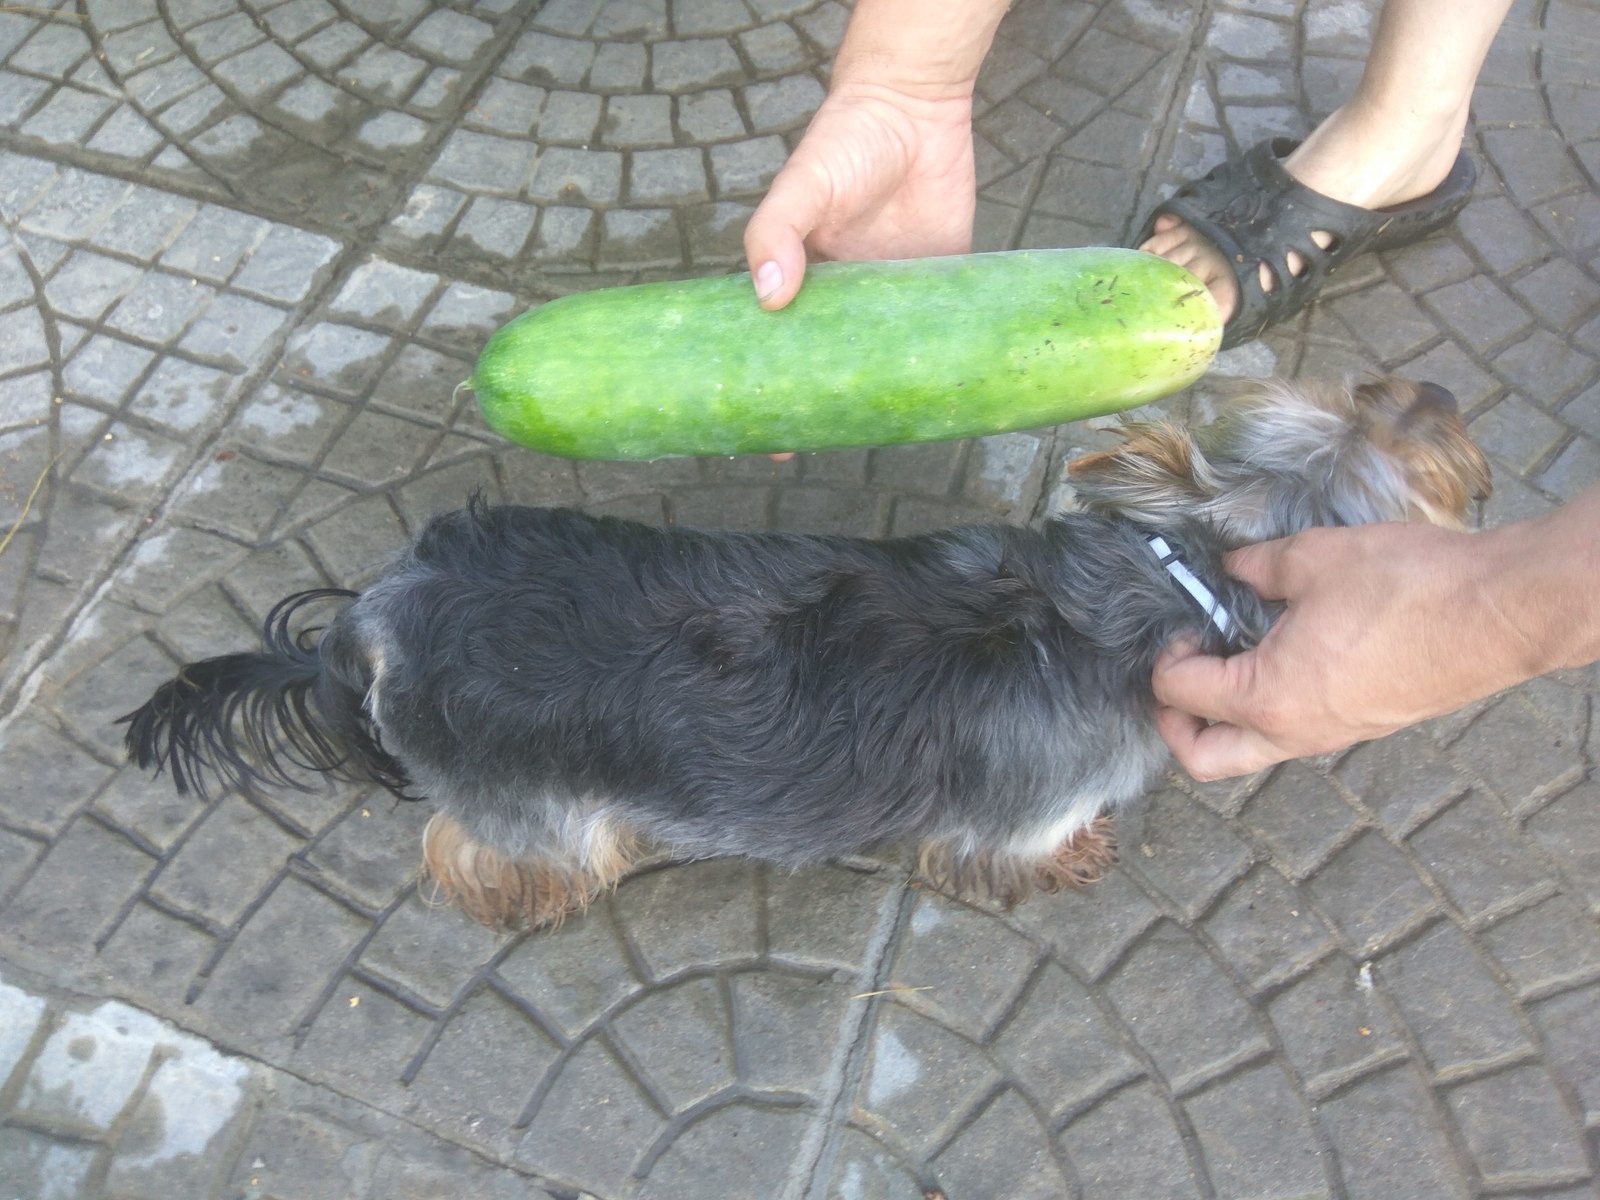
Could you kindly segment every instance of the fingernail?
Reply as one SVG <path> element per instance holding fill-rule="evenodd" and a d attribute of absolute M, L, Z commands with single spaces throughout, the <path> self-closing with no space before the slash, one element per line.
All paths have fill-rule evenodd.
<path fill-rule="evenodd" d="M 783 273 L 778 263 L 770 260 L 760 266 L 754 275 L 754 284 L 759 301 L 764 301 L 774 295 L 783 285 Z"/>

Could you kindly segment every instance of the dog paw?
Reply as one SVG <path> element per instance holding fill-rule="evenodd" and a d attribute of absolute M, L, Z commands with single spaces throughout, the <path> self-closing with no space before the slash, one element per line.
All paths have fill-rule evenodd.
<path fill-rule="evenodd" d="M 1039 890 L 1052 894 L 1062 890 L 1086 887 L 1102 878 L 1117 857 L 1117 844 L 1114 821 L 1108 817 L 1100 817 L 1056 848 L 1049 859 L 1036 867 L 1033 881 Z"/>

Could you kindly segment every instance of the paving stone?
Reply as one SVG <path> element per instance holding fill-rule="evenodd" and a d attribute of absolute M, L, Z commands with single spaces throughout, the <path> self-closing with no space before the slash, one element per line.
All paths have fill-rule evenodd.
<path fill-rule="evenodd" d="M 179 1054 L 160 1062 L 130 1117 L 107 1176 L 106 1186 L 114 1194 L 134 1198 L 171 1196 L 188 1186 L 193 1180 L 219 1175 L 244 1114 L 245 1089 L 251 1074 L 244 1060 L 226 1057 L 194 1039 L 184 1038 Z"/>
<path fill-rule="evenodd" d="M 1069 1124 L 1060 1136 L 1085 1197 L 1104 1200 L 1130 1196 L 1193 1197 L 1205 1195 L 1193 1165 L 1189 1161 L 1172 1111 L 1153 1086 L 1143 1081 L 1114 1092 Z"/>
<path fill-rule="evenodd" d="M 1319 1105 L 1319 1117 L 1333 1143 L 1348 1197 L 1384 1200 L 1397 1196 L 1464 1197 L 1471 1194 L 1441 1130 L 1430 1096 L 1409 1069 L 1397 1069 L 1375 1076 Z"/>
<path fill-rule="evenodd" d="M 1408 1026 L 1437 1072 L 1463 1067 L 1521 1050 L 1528 1044 L 1509 999 L 1476 955 L 1472 944 L 1451 924 L 1443 921 L 1417 940 L 1380 960 L 1374 969 L 1380 985 L 1395 1000 Z"/>
<path fill-rule="evenodd" d="M 732 92 L 720 88 L 688 94 L 674 99 L 678 126 L 687 137 L 697 143 L 715 143 L 743 136 L 749 132 L 735 104 Z"/>
<path fill-rule="evenodd" d="M 232 1175 L 231 1185 L 234 1190 L 257 1189 L 273 1197 L 297 1196 L 310 1200 L 334 1200 L 348 1193 L 350 1169 L 359 1159 L 361 1137 L 355 1132 L 309 1114 L 269 1110 L 253 1127 Z"/>
<path fill-rule="evenodd" d="M 1219 1068 L 1265 1051 L 1266 1043 L 1260 1025 L 1229 979 L 1185 930 L 1164 921 L 1147 936 L 1104 983 L 1105 995 L 1176 1091 L 1191 1087 Z M 1191 1004 L 1210 1014 L 1203 1030 L 1197 1030 L 1184 1013 L 1194 1011 Z"/>
<path fill-rule="evenodd" d="M 773 871 L 766 876 L 766 918 L 767 952 L 772 958 L 789 963 L 851 971 L 860 968 L 875 926 L 881 921 L 885 905 L 895 903 L 891 880 L 827 866 L 819 866 L 792 872 Z"/>
<path fill-rule="evenodd" d="M 1582 1137 L 1546 1072 L 1537 1067 L 1522 1067 L 1456 1087 L 1445 1093 L 1445 1100 L 1457 1125 L 1461 1129 L 1485 1183 L 1490 1186 L 1517 1183 L 1525 1185 L 1535 1180 L 1568 1181 L 1584 1177 L 1588 1170 Z"/>
<path fill-rule="evenodd" d="M 660 980 L 689 967 L 744 961 L 756 952 L 757 912 L 753 867 L 741 860 L 716 860 L 673 867 L 630 880 L 617 894 L 615 907 L 622 926 L 653 977 Z M 693 922 L 670 921 L 665 937 L 656 925 L 655 915 L 680 910 L 694 914 Z M 649 938 L 631 932 L 635 926 L 652 929 Z"/>
<path fill-rule="evenodd" d="M 1262 865 L 1243 878 L 1205 920 L 1204 929 L 1232 968 L 1240 973 L 1252 988 L 1261 989 L 1293 976 L 1333 946 L 1328 927 L 1311 911 L 1308 903 L 1271 867 Z"/>
<path fill-rule="evenodd" d="M 327 237 L 274 224 L 231 280 L 232 287 L 285 303 L 295 303 L 303 299 L 320 279 L 324 270 L 340 249 L 339 243 Z"/>
<path fill-rule="evenodd" d="M 824 87 L 809 75 L 790 75 L 780 80 L 754 83 L 744 89 L 744 101 L 753 130 L 758 133 L 779 132 L 801 126 L 808 122 L 825 96 Z"/>
<path fill-rule="evenodd" d="M 301 1072 L 345 1091 L 357 1087 L 366 1095 L 397 1105 L 409 1102 L 410 1094 L 400 1082 L 408 1065 L 425 1043 L 434 1021 L 380 991 L 348 977 L 336 986 L 326 1005 L 318 1013 L 291 1060 Z"/>
<path fill-rule="evenodd" d="M 651 1168 L 649 1175 L 636 1194 L 643 1200 L 670 1200 L 687 1195 L 778 1195 L 801 1145 L 810 1118 L 801 1112 L 762 1108 L 751 1105 L 735 1105 L 717 1111 L 688 1129 Z"/>
<path fill-rule="evenodd" d="M 1585 1113 L 1585 1120 L 1592 1128 L 1600 1114 L 1600 985 L 1591 985 L 1551 998 L 1528 1008 L 1532 1023 L 1541 1035 L 1552 1069 L 1576 1095 Z"/>
<path fill-rule="evenodd" d="M 888 501 L 881 494 L 843 492 L 829 488 L 800 488 L 783 488 L 777 495 L 772 523 L 773 530 L 810 533 L 827 532 L 860 537 L 882 536 L 888 522 Z"/>
<path fill-rule="evenodd" d="M 1249 863 L 1250 849 L 1231 829 L 1196 802 L 1173 789 L 1162 789 L 1141 800 L 1142 830 L 1137 844 L 1122 850 L 1126 870 L 1146 880 L 1172 900 L 1186 916 L 1195 917 L 1236 880 Z"/>
<path fill-rule="evenodd" d="M 1066 1194 L 1067 1183 L 1049 1147 L 1048 1140 L 1029 1106 L 1015 1092 L 1005 1091 L 934 1160 L 942 1182 L 956 1194 L 978 1194 L 981 1188 L 992 1187 L 1008 1197 L 1039 1199 Z"/>
<path fill-rule="evenodd" d="M 407 43 L 430 57 L 460 64 L 466 64 L 472 61 L 493 37 L 495 31 L 491 25 L 458 12 L 442 10 L 430 13 L 408 34 Z"/>
<path fill-rule="evenodd" d="M 1480 198 L 1469 205 L 1457 219 L 1456 228 L 1475 254 L 1485 262 L 1493 276 L 1504 277 L 1518 270 L 1545 260 L 1548 256 L 1548 244 L 1535 225 L 1528 220 L 1525 210 L 1506 196 Z M 1504 306 L 1503 295 L 1498 288 L 1488 287 L 1482 293 L 1495 307 Z M 1508 309 L 1505 314 L 1495 313 L 1491 319 L 1491 328 L 1511 319 Z"/>
<path fill-rule="evenodd" d="M 1267 1065 L 1229 1079 L 1185 1101 L 1185 1106 L 1206 1161 L 1208 1175 L 1219 1196 L 1314 1194 L 1332 1191 L 1325 1176 L 1322 1151 L 1303 1102 L 1280 1067 Z"/>
<path fill-rule="evenodd" d="M 1040 972 L 1015 1014 L 1007 1022 L 991 1046 L 994 1059 L 1028 1095 L 1058 1117 L 1139 1074 L 1142 1066 L 1085 986 L 1051 963 Z"/>
<path fill-rule="evenodd" d="M 1048 944 L 1057 956 L 1088 978 L 1098 979 L 1162 913 L 1124 871 L 1115 869 L 1090 888 L 1034 896 L 1007 916 L 1007 923 Z M 1091 936 L 1084 936 L 1085 929 L 1093 932 Z"/>
<path fill-rule="evenodd" d="M 515 43 L 500 68 L 513 77 L 533 83 L 549 85 L 570 85 L 578 83 L 583 79 L 596 55 L 595 45 L 591 42 L 553 36 L 544 32 L 530 31 Z"/>
<path fill-rule="evenodd" d="M 1390 1010 L 1371 984 L 1372 975 L 1340 955 L 1326 960 L 1268 1002 L 1267 1011 L 1289 1061 L 1313 1092 L 1321 1092 L 1402 1052 L 1403 1046 Z"/>
<path fill-rule="evenodd" d="M 140 275 L 140 269 L 132 264 L 89 251 L 77 250 L 70 255 L 45 286 L 45 297 L 57 313 L 70 318 L 91 322 L 99 318 L 131 288 Z"/>
<path fill-rule="evenodd" d="M 1438 289 L 1424 296 L 1424 302 L 1447 327 L 1467 344 L 1481 348 L 1489 348 L 1503 344 L 1527 329 L 1530 321 L 1525 310 L 1491 281 L 1476 276 Z"/>
<path fill-rule="evenodd" d="M 617 1015 L 611 1023 L 616 1042 L 629 1054 L 672 1111 L 683 1111 L 733 1085 L 737 1062 L 732 1019 L 723 985 L 713 977 L 700 977 L 649 994 Z"/>
<path fill-rule="evenodd" d="M 452 1119 L 455 1129 L 476 1139 L 493 1138 L 502 1143 L 541 1080 L 559 1058 L 559 1050 L 528 1017 L 488 988 L 481 989 L 450 1016 L 410 1087 L 428 1110 Z"/>
<path fill-rule="evenodd" d="M 584 92 L 557 90 L 548 93 L 537 123 L 537 137 L 542 143 L 585 145 L 594 139 L 599 127 L 602 105 L 602 97 Z"/>
<path fill-rule="evenodd" d="M 607 41 L 597 47 L 588 75 L 588 82 L 591 87 L 606 91 L 644 88 L 649 59 L 644 45 Z M 613 106 L 622 97 L 612 97 L 610 102 Z"/>
<path fill-rule="evenodd" d="M 176 1012 L 189 1002 L 192 985 L 215 951 L 216 939 L 193 924 L 178 919 L 143 902 L 134 906 L 120 921 L 96 959 L 97 967 L 115 977 L 127 998 L 158 1011 Z"/>
<path fill-rule="evenodd" d="M 1600 783 L 1590 779 L 1544 807 L 1528 820 L 1526 827 L 1544 851 L 1556 861 L 1576 895 L 1582 896 L 1592 910 L 1600 911 Z"/>
<path fill-rule="evenodd" d="M 994 1085 L 998 1078 L 993 1065 L 973 1044 L 939 1024 L 919 1016 L 897 1002 L 882 1005 L 870 1036 L 870 1051 L 855 1106 L 889 1128 L 898 1142 L 914 1152 L 925 1153 L 943 1141 L 951 1125 L 959 1121 Z"/>
<path fill-rule="evenodd" d="M 32 1195 L 44 1200 L 66 1200 L 86 1194 L 87 1182 L 96 1157 L 94 1144 L 80 1145 L 65 1144 L 24 1129 L 6 1126 L 0 1129 L 0 1172 L 20 1195 Z"/>
<path fill-rule="evenodd" d="M 764 191 L 787 157 L 787 151 L 781 138 L 769 136 L 740 141 L 717 144 L 710 147 L 711 174 L 718 198 L 757 194 Z"/>
<path fill-rule="evenodd" d="M 620 196 L 623 157 L 618 152 L 556 147 L 545 151 L 539 157 L 526 193 L 535 201 L 570 204 L 576 200 L 596 204 L 614 203 Z"/>
<path fill-rule="evenodd" d="M 0 910 L 9 943 L 49 954 L 54 962 L 66 965 L 81 959 L 155 863 L 126 839 L 107 830 L 91 820 L 79 818 L 53 844 L 22 888 Z"/>
<path fill-rule="evenodd" d="M 456 248 L 504 259 L 514 259 L 521 253 L 531 234 L 537 218 L 537 209 L 533 206 L 494 197 L 476 197 L 471 202 L 455 228 L 454 241 Z"/>
<path fill-rule="evenodd" d="M 284 869 L 287 858 L 300 848 L 300 842 L 283 831 L 252 805 L 235 796 L 227 796 L 211 809 L 175 856 L 166 863 L 153 882 L 152 891 L 160 900 L 186 912 L 201 916 L 221 926 L 232 925 Z"/>
<path fill-rule="evenodd" d="M 689 40 L 657 42 L 651 48 L 651 82 L 654 91 L 667 93 L 712 87 L 742 78 L 743 71 L 737 55 L 731 43 L 721 38 L 698 38 Z"/>
<path fill-rule="evenodd" d="M 314 1007 L 336 970 L 368 930 L 366 923 L 316 890 L 291 877 L 281 881 L 250 915 L 210 976 L 199 1002 L 202 1009 L 230 1029 L 243 1045 L 272 1045 L 313 1015 Z"/>
<path fill-rule="evenodd" d="M 919 1200 L 925 1193 L 912 1170 L 899 1158 L 878 1141 L 853 1129 L 846 1129 L 842 1137 L 827 1194 L 870 1200 Z"/>
<path fill-rule="evenodd" d="M 1544 459 L 1565 438 L 1567 431 L 1560 423 L 1514 394 L 1505 398 L 1470 423 L 1469 430 L 1474 440 L 1487 452 L 1519 473 L 1527 473 Z"/>
<path fill-rule="evenodd" d="M 494 932 L 456 910 L 430 907 L 416 894 L 388 915 L 362 953 L 359 965 L 398 984 L 437 1007 L 445 1008 L 465 983 L 473 978 L 475 971 L 491 958 L 501 939 Z"/>
<path fill-rule="evenodd" d="M 1513 284 L 1513 289 L 1545 322 L 1558 329 L 1566 329 L 1588 316 L 1594 310 L 1595 298 L 1585 275 L 1567 259 L 1555 259 L 1539 266 Z"/>
<path fill-rule="evenodd" d="M 851 996 L 850 977 L 815 978 L 771 973 L 744 973 L 733 979 L 734 1029 L 742 1080 L 751 1087 L 819 1095 Z"/>
<path fill-rule="evenodd" d="M 1279 771 L 1255 794 L 1240 817 L 1271 850 L 1276 860 L 1283 863 L 1293 877 L 1304 877 L 1357 827 L 1358 817 L 1327 782 L 1312 771 L 1295 763 Z"/>
<path fill-rule="evenodd" d="M 388 1200 L 433 1200 L 444 1195 L 463 1194 L 490 1200 L 555 1200 L 549 1193 L 533 1184 L 521 1173 L 499 1167 L 448 1143 L 437 1141 L 422 1143 L 418 1139 L 376 1148 L 377 1157 L 372 1167 L 371 1195 L 384 1197 Z"/>
<path fill-rule="evenodd" d="M 1600 477 L 1600 443 L 1581 437 L 1575 439 L 1537 479 L 1540 488 L 1565 500 L 1571 500 Z"/>
<path fill-rule="evenodd" d="M 402 330 L 414 323 L 418 315 L 433 296 L 439 284 L 438 276 L 377 258 L 371 258 L 361 264 L 350 276 L 327 308 L 331 315 L 359 319 L 388 330 Z"/>
<path fill-rule="evenodd" d="M 16 1104 L 16 1112 L 29 1121 L 57 1123 L 81 1132 L 106 1133 L 131 1100 L 144 1077 L 156 1039 L 162 1035 L 159 1023 L 152 1017 L 121 1003 L 109 1002 L 88 1013 L 66 1013 L 36 1056 Z"/>
<path fill-rule="evenodd" d="M 1590 977 L 1600 969 L 1600 932 L 1577 900 L 1558 894 L 1500 922 L 1480 936 L 1519 993 L 1544 992 Z"/>
<path fill-rule="evenodd" d="M 1355 951 L 1367 955 L 1418 924 L 1434 910 L 1434 900 L 1405 858 L 1375 833 L 1368 832 L 1342 850 L 1306 885 L 1320 911 L 1330 919 Z"/>
<path fill-rule="evenodd" d="M 1580 761 L 1576 748 L 1563 743 L 1562 737 L 1543 724 L 1526 704 L 1513 695 L 1500 701 L 1477 719 L 1455 748 L 1457 755 L 1482 777 L 1506 803 L 1514 809 L 1539 796 L 1558 789 L 1576 779 Z"/>
<path fill-rule="evenodd" d="M 650 1145 L 661 1133 L 662 1119 L 641 1095 L 637 1084 L 597 1040 L 590 1040 L 561 1065 L 553 1085 L 542 1101 L 534 1122 L 515 1150 L 517 1161 L 542 1174 L 603 1195 L 617 1194 L 633 1174 L 639 1149 Z"/>
<path fill-rule="evenodd" d="M 1497 355 L 1492 362 L 1495 370 L 1524 393 L 1552 406 L 1594 380 L 1596 370 L 1595 359 L 1569 345 L 1567 341 L 1544 330 L 1536 329 Z"/>
<path fill-rule="evenodd" d="M 967 1036 L 982 1039 L 992 1030 L 1025 984 L 1037 953 L 1025 940 L 996 924 L 991 917 L 928 893 L 919 894 L 892 966 L 892 982 L 900 987 L 930 989 L 905 994 L 905 1003 L 944 1021 Z"/>
<path fill-rule="evenodd" d="M 700 150 L 691 148 L 635 151 L 631 157 L 629 184 L 630 199 L 638 202 L 654 204 L 695 200 L 707 197 L 706 175 Z"/>
<path fill-rule="evenodd" d="M 11 726 L 0 739 L 0 813 L 17 827 L 49 837 L 59 833 L 73 813 L 107 781 L 114 771 L 56 730 L 34 718 L 26 718 Z"/>
<path fill-rule="evenodd" d="M 673 143 L 670 97 L 655 95 L 610 96 L 607 100 L 601 138 L 605 144 L 622 148 L 669 146 Z M 634 158 L 632 191 L 637 194 L 638 160 Z M 640 51 L 642 68 L 642 47 Z M 698 162 L 698 152 L 694 152 Z"/>
<path fill-rule="evenodd" d="M 557 931 L 543 931 L 518 944 L 495 968 L 499 977 L 520 998 L 568 1036 L 575 1039 L 603 1015 L 641 987 L 623 947 L 619 943 L 602 906 L 595 907 L 583 919 L 568 921 Z"/>
<path fill-rule="evenodd" d="M 1471 920 L 1486 911 L 1526 895 L 1543 884 L 1545 876 L 1531 857 L 1529 846 L 1514 833 L 1502 811 L 1478 792 L 1472 791 L 1409 838 L 1413 851 L 1458 907 Z"/>
<path fill-rule="evenodd" d="M 80 345 L 62 373 L 62 380 L 70 394 L 114 408 L 119 407 L 155 359 L 155 353 L 119 339 L 95 334 Z"/>
<path fill-rule="evenodd" d="M 43 999 L 0 980 L 0 1014 L 4 1019 L 0 1023 L 0 1087 L 4 1087 L 22 1062 L 36 1036 L 46 1012 L 46 1003 Z"/>

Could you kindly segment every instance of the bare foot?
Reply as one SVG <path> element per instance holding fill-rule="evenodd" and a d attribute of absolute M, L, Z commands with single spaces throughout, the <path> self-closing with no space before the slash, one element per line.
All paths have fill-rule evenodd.
<path fill-rule="evenodd" d="M 1393 122 L 1377 115 L 1367 116 L 1353 103 L 1335 111 L 1287 157 L 1283 166 L 1294 179 L 1324 196 L 1369 209 L 1380 209 L 1429 194 L 1446 178 L 1459 153 L 1467 117 L 1466 107 L 1434 123 L 1429 130 L 1408 132 L 1397 129 Z M 1233 266 L 1217 248 L 1176 216 L 1165 214 L 1156 220 L 1153 235 L 1139 247 L 1186 268 L 1208 287 L 1227 321 L 1239 310 L 1240 296 Z M 1264 262 L 1258 267 L 1262 291 L 1271 294 L 1279 283 L 1272 269 Z M 1291 272 L 1297 276 L 1306 268 L 1301 255 L 1291 251 L 1287 257 Z M 1331 234 L 1317 230 L 1311 237 L 1325 250 L 1333 241 Z"/>

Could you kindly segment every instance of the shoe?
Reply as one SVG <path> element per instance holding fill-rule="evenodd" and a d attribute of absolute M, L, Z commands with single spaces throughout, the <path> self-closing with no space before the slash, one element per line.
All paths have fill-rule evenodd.
<path fill-rule="evenodd" d="M 1173 213 L 1221 251 L 1231 263 L 1239 285 L 1240 308 L 1224 328 L 1223 349 L 1258 337 L 1265 329 L 1297 313 L 1315 298 L 1332 272 L 1346 260 L 1366 251 L 1396 248 L 1420 240 L 1453 221 L 1470 198 L 1478 170 L 1464 149 L 1439 187 L 1422 197 L 1383 209 L 1369 210 L 1326 197 L 1292 179 L 1282 162 L 1299 144 L 1292 139 L 1278 138 L 1258 144 L 1247 153 L 1186 184 L 1151 212 L 1133 245 L 1138 246 L 1152 236 L 1157 217 Z M 1264 262 L 1277 284 L 1272 292 L 1262 289 L 1259 267 Z M 1288 254 L 1296 251 L 1304 261 L 1299 275 L 1289 270 Z M 1333 236 L 1328 248 L 1319 247 L 1310 235 L 1317 230 Z"/>

